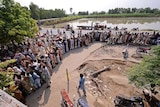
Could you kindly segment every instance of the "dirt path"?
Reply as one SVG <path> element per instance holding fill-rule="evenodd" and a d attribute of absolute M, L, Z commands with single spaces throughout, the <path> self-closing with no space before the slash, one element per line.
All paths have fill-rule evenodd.
<path fill-rule="evenodd" d="M 101 47 L 104 44 L 102 43 L 93 43 L 95 44 L 91 44 L 87 47 L 76 49 L 70 51 L 64 55 L 64 58 L 60 64 L 53 70 L 53 74 L 51 79 L 52 83 L 51 82 L 51 87 L 47 89 L 45 88 L 46 86 L 44 85 L 29 96 L 27 98 L 27 105 L 30 107 L 60 107 L 60 92 L 62 89 L 66 89 L 67 91 L 67 85 L 66 72 L 66 68 L 68 69 L 69 73 L 70 80 L 69 87 L 69 95 L 72 101 L 72 97 L 75 93 L 77 99 L 78 97 L 76 86 L 78 85 L 79 77 L 79 73 L 74 71 L 77 67 L 87 60 L 86 58 L 90 55 L 90 53 Z M 87 100 L 89 104 L 93 104 L 93 101 L 95 101 L 95 99 L 92 95 L 88 93 L 86 101 Z M 90 105 L 90 106 L 94 107 L 91 105 Z"/>

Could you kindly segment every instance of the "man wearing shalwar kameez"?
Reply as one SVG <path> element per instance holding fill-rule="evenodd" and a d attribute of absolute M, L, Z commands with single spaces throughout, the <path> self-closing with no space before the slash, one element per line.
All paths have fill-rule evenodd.
<path fill-rule="evenodd" d="M 42 71 L 42 76 L 45 81 L 47 85 L 46 89 L 47 88 L 50 87 L 50 82 L 51 84 L 50 79 L 51 77 L 49 72 L 46 66 L 43 66 Z"/>

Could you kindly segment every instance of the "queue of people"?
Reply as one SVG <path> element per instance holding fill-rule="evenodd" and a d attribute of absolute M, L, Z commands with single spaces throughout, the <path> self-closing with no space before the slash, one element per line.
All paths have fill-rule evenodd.
<path fill-rule="evenodd" d="M 78 35 L 76 38 L 73 33 L 70 38 L 65 37 L 65 32 L 61 33 L 58 33 L 58 35 L 51 35 L 46 33 L 44 34 L 37 34 L 35 38 L 33 39 L 28 38 L 24 43 L 16 44 L 11 44 L 6 46 L 2 46 L 1 49 L 1 56 L 0 61 L 4 61 L 10 59 L 17 59 L 16 63 L 12 64 L 9 65 L 4 71 L 14 72 L 13 79 L 19 93 L 16 97 L 16 98 L 24 103 L 25 101 L 25 97 L 40 88 L 45 84 L 47 89 L 48 88 L 49 88 L 51 83 L 50 79 L 55 67 L 63 60 L 63 55 L 71 50 L 85 46 L 89 46 L 89 43 L 93 42 L 93 38 L 91 34 L 89 33 L 88 33 L 84 35 Z"/>

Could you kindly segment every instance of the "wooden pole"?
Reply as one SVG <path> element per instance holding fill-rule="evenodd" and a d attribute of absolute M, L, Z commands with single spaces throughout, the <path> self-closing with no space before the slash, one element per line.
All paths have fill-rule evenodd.
<path fill-rule="evenodd" d="M 69 94 L 69 76 L 68 69 L 66 69 L 66 73 L 67 81 L 67 91 Z"/>

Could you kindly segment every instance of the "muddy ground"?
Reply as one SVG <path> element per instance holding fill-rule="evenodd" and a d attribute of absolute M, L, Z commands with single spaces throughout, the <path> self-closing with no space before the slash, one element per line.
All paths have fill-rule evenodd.
<path fill-rule="evenodd" d="M 142 88 L 138 88 L 128 80 L 128 72 L 129 74 L 131 68 L 136 64 L 140 64 L 139 63 L 142 59 L 143 55 L 147 55 L 143 53 L 139 55 L 135 51 L 136 48 L 130 47 L 129 50 L 130 55 L 129 60 L 119 59 L 119 56 L 121 56 L 121 51 L 117 51 L 116 48 L 117 47 L 111 47 L 105 46 L 93 52 L 91 56 L 97 57 L 104 56 L 107 54 L 111 55 L 113 58 L 113 60 L 110 56 L 110 59 L 90 60 L 88 60 L 84 63 L 80 65 L 77 69 L 78 72 L 85 74 L 86 78 L 86 87 L 89 93 L 90 93 L 94 96 L 98 98 L 97 99 L 94 103 L 94 106 L 97 107 L 114 107 L 115 105 L 114 101 L 116 97 L 117 96 L 121 96 L 125 98 L 131 99 L 131 97 L 143 97 L 144 107 L 153 107 L 153 105 L 150 105 L 146 100 L 145 96 L 143 95 Z M 96 71 L 101 70 L 103 69 L 104 67 L 104 70 L 101 72 L 94 75 L 93 75 Z M 109 68 L 107 69 L 105 70 L 105 68 Z"/>

